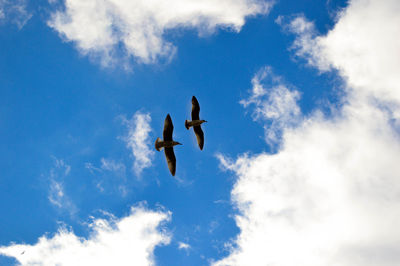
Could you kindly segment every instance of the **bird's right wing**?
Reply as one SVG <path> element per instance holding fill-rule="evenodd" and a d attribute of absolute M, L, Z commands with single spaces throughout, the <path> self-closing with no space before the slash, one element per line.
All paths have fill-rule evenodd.
<path fill-rule="evenodd" d="M 172 141 L 173 127 L 174 129 L 173 125 L 172 120 L 169 113 L 165 119 L 163 134 L 163 140 L 166 141 Z"/>
<path fill-rule="evenodd" d="M 164 150 L 168 166 L 169 169 L 173 177 L 175 175 L 176 167 L 176 158 L 174 152 L 173 147 L 165 147 Z"/>
<path fill-rule="evenodd" d="M 193 127 L 197 140 L 200 150 L 202 150 L 204 145 L 204 134 L 200 126 L 195 126 Z"/>
<path fill-rule="evenodd" d="M 193 96 L 192 99 L 192 113 L 191 111 L 192 120 L 200 120 L 199 118 L 200 106 L 195 96 Z"/>

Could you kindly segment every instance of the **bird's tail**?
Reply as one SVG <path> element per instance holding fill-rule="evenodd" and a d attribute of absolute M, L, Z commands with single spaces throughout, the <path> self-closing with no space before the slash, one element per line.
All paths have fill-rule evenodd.
<path fill-rule="evenodd" d="M 160 141 L 161 143 L 161 139 L 159 138 L 157 138 L 155 142 L 155 149 L 158 151 L 160 151 L 162 148 Z"/>
<path fill-rule="evenodd" d="M 190 127 L 189 125 L 189 121 L 187 120 L 185 120 L 185 126 L 188 131 Z"/>

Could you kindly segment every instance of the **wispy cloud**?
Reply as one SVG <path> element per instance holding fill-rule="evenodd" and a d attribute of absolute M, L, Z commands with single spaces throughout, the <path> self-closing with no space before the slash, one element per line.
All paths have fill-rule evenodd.
<path fill-rule="evenodd" d="M 20 30 L 28 21 L 32 16 L 32 14 L 27 11 L 27 0 L 0 0 L 0 26 L 2 22 L 3 23 L 15 23 Z"/>
<path fill-rule="evenodd" d="M 288 24 L 297 35 L 293 48 L 297 55 L 309 59 L 308 63 L 322 71 L 336 68 L 346 84 L 341 106 L 327 119 L 318 110 L 301 121 L 296 127 L 285 129 L 282 133 L 282 148 L 275 154 L 242 155 L 235 160 L 219 155 L 223 167 L 234 172 L 238 176 L 232 192 L 232 201 L 239 210 L 235 220 L 241 232 L 230 243 L 230 255 L 213 265 L 237 265 L 314 266 L 327 265 L 350 266 L 394 266 L 400 264 L 400 231 L 396 223 L 400 218 L 400 185 L 399 181 L 400 135 L 395 125 L 399 122 L 400 100 L 400 72 L 400 30 L 399 1 L 373 1 L 353 0 L 340 15 L 334 28 L 325 36 L 318 36 L 312 23 L 305 20 L 303 16 L 297 17 Z"/>
<path fill-rule="evenodd" d="M 290 50 L 294 52 L 297 57 L 301 57 L 307 60 L 307 63 L 311 66 L 318 66 L 318 69 L 322 71 L 322 72 L 331 70 L 332 68 L 331 62 L 325 57 L 318 33 L 313 22 L 309 21 L 302 14 L 295 17 L 288 17 L 280 16 L 274 21 L 282 27 L 282 29 L 288 32 L 296 34 L 296 37 L 290 49 Z"/>
<path fill-rule="evenodd" d="M 119 172 L 123 174 L 125 174 L 125 165 L 121 162 L 117 162 L 111 159 L 109 159 L 101 158 L 101 169 L 108 171 Z"/>
<path fill-rule="evenodd" d="M 195 0 L 171 0 L 167 2 L 160 0 L 151 1 L 133 0 L 90 0 L 86 1 L 74 0 L 65 0 L 65 9 L 53 13 L 48 25 L 57 31 L 65 40 L 74 42 L 81 53 L 93 55 L 99 57 L 103 66 L 108 66 L 120 61 L 115 58 L 127 60 L 133 58 L 140 63 L 152 63 L 162 58 L 171 58 L 177 50 L 172 43 L 166 40 L 165 35 L 166 31 L 178 28 L 195 28 L 202 34 L 208 34 L 214 32 L 218 27 L 231 29 L 238 32 L 244 24 L 246 17 L 255 15 L 268 13 L 272 5 L 272 1 L 244 0 L 222 0 L 218 1 L 210 0 L 199 1 Z"/>
<path fill-rule="evenodd" d="M 272 68 L 267 66 L 258 71 L 258 73 L 253 77 L 252 82 L 253 87 L 250 93 L 251 93 L 248 99 L 244 99 L 239 102 L 247 108 L 254 106 L 253 117 L 254 120 L 260 120 L 264 122 L 269 122 L 265 126 L 265 138 L 267 143 L 272 147 L 278 143 L 283 130 L 289 127 L 293 127 L 301 121 L 301 111 L 297 103 L 300 98 L 300 94 L 297 90 L 292 88 L 284 82 L 283 78 L 278 76 L 273 73 Z"/>
<path fill-rule="evenodd" d="M 101 172 L 102 170 L 102 169 L 97 167 L 92 164 L 94 163 L 86 162 L 85 164 L 85 168 L 89 170 L 90 172 L 90 173 L 94 174 L 96 172 Z"/>
<path fill-rule="evenodd" d="M 150 125 L 151 117 L 149 113 L 144 113 L 137 111 L 130 120 L 123 118 L 123 124 L 127 126 L 128 130 L 128 134 L 123 138 L 125 141 L 127 146 L 131 151 L 134 158 L 133 169 L 136 175 L 140 176 L 143 170 L 151 166 L 152 164 L 152 159 L 154 156 L 154 151 L 150 147 L 151 143 L 149 138 L 149 134 L 152 130 Z"/>
<path fill-rule="evenodd" d="M 48 198 L 51 204 L 52 204 L 61 210 L 67 211 L 71 214 L 73 214 L 77 211 L 76 207 L 66 193 L 65 194 L 64 183 L 65 179 L 69 176 L 71 170 L 71 166 L 65 163 L 65 161 L 61 159 L 54 158 L 54 167 L 50 170 L 49 179 Z"/>
<path fill-rule="evenodd" d="M 13 257 L 22 265 L 122 265 L 155 265 L 153 252 L 156 246 L 169 244 L 170 240 L 170 235 L 162 225 L 165 222 L 170 220 L 171 213 L 160 211 L 152 211 L 147 209 L 142 206 L 137 207 L 132 207 L 129 215 L 120 219 L 111 216 L 107 219 L 95 219 L 89 225 L 91 232 L 87 239 L 75 235 L 73 231 L 64 227 L 60 228 L 56 234 L 51 238 L 46 235 L 39 238 L 37 243 L 32 245 L 22 244 L 11 244 L 7 246 L 0 247 L 0 254 L 7 256 Z"/>
<path fill-rule="evenodd" d="M 48 198 L 51 203 L 56 206 L 60 208 L 64 207 L 63 206 L 64 190 L 62 184 L 56 181 L 52 180 L 50 180 L 50 185 L 49 194 Z"/>
<path fill-rule="evenodd" d="M 100 158 L 100 166 L 96 166 L 92 163 L 85 163 L 85 167 L 95 178 L 92 180 L 95 182 L 97 189 L 101 192 L 109 193 L 112 192 L 118 192 L 118 195 L 124 196 L 128 195 L 129 191 L 130 191 L 127 185 L 126 171 L 126 167 L 124 163 L 120 161 L 108 158 Z"/>

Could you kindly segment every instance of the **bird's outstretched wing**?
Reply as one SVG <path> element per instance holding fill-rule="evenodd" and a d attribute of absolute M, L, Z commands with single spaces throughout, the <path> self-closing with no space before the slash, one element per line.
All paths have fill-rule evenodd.
<path fill-rule="evenodd" d="M 195 96 L 193 96 L 192 99 L 192 113 L 191 111 L 192 120 L 200 120 L 199 118 L 200 106 Z"/>
<path fill-rule="evenodd" d="M 164 150 L 168 166 L 169 169 L 173 177 L 175 175 L 176 167 L 176 158 L 175 156 L 173 147 L 165 147 Z"/>
<path fill-rule="evenodd" d="M 172 140 L 173 129 L 173 125 L 172 120 L 169 113 L 165 119 L 163 134 L 163 140 L 166 141 L 172 141 L 173 139 Z"/>
<path fill-rule="evenodd" d="M 204 145 L 204 134 L 201 128 L 201 126 L 195 126 L 193 127 L 197 140 L 197 142 L 199 146 L 200 150 L 202 150 Z"/>

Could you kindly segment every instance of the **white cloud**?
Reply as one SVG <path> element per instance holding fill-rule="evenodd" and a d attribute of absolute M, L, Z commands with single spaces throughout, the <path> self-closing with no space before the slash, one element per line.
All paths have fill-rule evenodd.
<path fill-rule="evenodd" d="M 67 210 L 70 214 L 74 214 L 77 210 L 76 206 L 75 206 L 71 200 L 65 192 L 64 185 L 64 181 L 66 177 L 70 174 L 71 169 L 70 165 L 66 164 L 64 160 L 58 159 L 54 157 L 54 167 L 50 170 L 49 181 L 49 185 L 48 198 L 51 204 L 52 204 L 61 210 Z"/>
<path fill-rule="evenodd" d="M 125 197 L 130 191 L 127 185 L 126 172 L 126 167 L 124 163 L 110 159 L 105 158 L 101 158 L 100 161 L 101 165 L 98 167 L 89 162 L 85 163 L 85 167 L 91 174 L 95 176 L 93 180 L 98 190 L 103 193 L 117 192 L 119 196 Z"/>
<path fill-rule="evenodd" d="M 101 158 L 101 169 L 108 171 L 118 172 L 122 174 L 125 174 L 125 166 L 123 163 L 114 161 L 115 160 L 109 159 Z M 90 169 L 94 169 L 93 167 Z"/>
<path fill-rule="evenodd" d="M 297 35 L 291 48 L 291 50 L 295 51 L 296 56 L 305 58 L 308 64 L 312 66 L 317 66 L 322 71 L 327 71 L 331 70 L 331 66 L 330 62 L 326 60 L 322 51 L 323 47 L 321 46 L 320 41 L 322 37 L 319 37 L 316 29 L 314 24 L 306 19 L 302 14 L 292 19 L 289 23 L 285 22 L 290 18 L 280 16 L 274 21 L 278 24 L 285 30 Z"/>
<path fill-rule="evenodd" d="M 124 139 L 128 147 L 132 152 L 134 159 L 133 169 L 136 175 L 140 176 L 143 170 L 144 169 L 150 167 L 152 164 L 152 159 L 154 156 L 154 152 L 149 145 L 151 145 L 149 137 L 149 134 L 152 130 L 150 126 L 151 118 L 150 113 L 144 113 L 137 111 L 134 115 L 131 120 L 123 118 L 123 122 L 128 128 L 128 135 Z"/>
<path fill-rule="evenodd" d="M 190 249 L 190 245 L 186 243 L 182 242 L 179 242 L 178 245 L 178 249 L 182 249 L 186 250 Z"/>
<path fill-rule="evenodd" d="M 400 218 L 400 191 L 399 174 L 400 142 L 388 122 L 390 117 L 379 109 L 368 106 L 351 107 L 347 106 L 340 115 L 332 120 L 325 120 L 319 116 L 311 117 L 298 128 L 284 132 L 284 148 L 278 153 L 273 155 L 265 153 L 253 156 L 241 156 L 233 164 L 224 158 L 220 162 L 238 175 L 238 179 L 232 192 L 232 199 L 241 213 L 235 218 L 241 232 L 235 242 L 239 247 L 232 250 L 230 256 L 215 265 L 268 265 L 287 266 L 296 265 L 303 266 L 338 265 L 342 266 L 371 265 L 396 265 L 400 263 L 400 257 L 390 263 L 391 257 L 399 253 L 400 233 L 395 222 Z M 388 253 L 376 254 L 378 249 Z M 375 254 L 374 261 L 368 256 Z"/>
<path fill-rule="evenodd" d="M 94 174 L 96 172 L 102 172 L 102 169 L 94 166 L 92 163 L 88 162 L 85 163 L 85 168 L 89 170 L 91 174 Z"/>
<path fill-rule="evenodd" d="M 279 141 L 282 131 L 286 127 L 294 127 L 299 121 L 301 113 L 297 102 L 300 98 L 300 94 L 297 90 L 289 88 L 289 86 L 285 84 L 282 78 L 274 74 L 270 67 L 264 67 L 256 74 L 252 80 L 253 89 L 249 98 L 239 101 L 244 107 L 248 107 L 254 104 L 253 119 L 256 120 L 266 121 L 270 123 L 265 126 L 265 137 L 266 141 L 271 147 Z"/>
<path fill-rule="evenodd" d="M 3 21 L 8 22 L 15 23 L 20 30 L 27 22 L 32 16 L 32 14 L 27 11 L 27 0 L 0 0 L 0 25 Z"/>
<path fill-rule="evenodd" d="M 56 206 L 60 208 L 64 207 L 63 206 L 62 201 L 64 197 L 64 190 L 62 184 L 53 180 L 50 180 L 50 185 L 49 194 L 48 198 L 51 203 Z"/>
<path fill-rule="evenodd" d="M 398 75 L 400 68 L 400 38 L 396 38 L 400 35 L 400 15 L 400 2 L 396 0 L 377 1 L 373 0 L 354 0 L 343 12 L 339 13 L 337 25 L 325 36 L 316 36 L 315 27 L 301 15 L 285 26 L 298 35 L 293 46 L 299 56 L 305 57 L 311 65 L 318 67 L 322 72 L 333 68 L 339 70 L 341 75 L 346 79 L 350 88 L 355 91 L 357 97 L 364 96 L 371 96 L 388 104 L 398 104 L 400 100 L 400 90 L 396 89 L 400 81 L 400 75 Z"/>
<path fill-rule="evenodd" d="M 318 110 L 301 121 L 298 126 L 283 129 L 281 149 L 275 154 L 241 155 L 236 161 L 219 154 L 222 167 L 233 171 L 238 178 L 232 191 L 232 200 L 240 213 L 234 218 L 241 232 L 232 240 L 230 254 L 213 265 L 331 266 L 394 266 L 400 264 L 400 231 L 397 224 L 400 219 L 400 138 L 398 125 L 400 81 L 396 73 L 400 73 L 399 15 L 400 1 L 355 0 L 350 2 L 348 8 L 342 12 L 334 28 L 325 36 L 317 36 L 312 25 L 301 16 L 291 22 L 292 30 L 299 34 L 294 44 L 297 54 L 306 57 L 309 63 L 324 71 L 336 68 L 347 84 L 341 107 L 333 112 L 332 117 L 325 117 Z"/>
<path fill-rule="evenodd" d="M 55 161 L 55 168 L 63 170 L 63 175 L 67 176 L 67 174 L 68 176 L 71 170 L 71 166 L 65 163 L 65 161 L 61 159 L 56 159 L 58 158 L 53 157 Z M 53 168 L 52 175 L 54 170 Z"/>
<path fill-rule="evenodd" d="M 52 237 L 43 236 L 39 238 L 37 243 L 32 245 L 26 244 L 11 244 L 7 246 L 0 247 L 0 254 L 14 258 L 22 265 L 58 265 L 62 266 L 83 265 L 154 265 L 154 250 L 156 246 L 164 245 L 170 243 L 170 237 L 165 228 L 161 226 L 163 222 L 169 221 L 171 215 L 169 212 L 155 211 L 148 210 L 140 206 L 138 207 L 132 207 L 131 212 L 128 216 L 118 219 L 112 216 L 108 219 L 96 219 L 90 224 L 91 232 L 87 239 L 77 236 L 72 231 L 65 228 L 60 228 L 56 234 Z"/>
<path fill-rule="evenodd" d="M 176 49 L 173 44 L 163 39 L 166 31 L 179 28 L 197 29 L 201 33 L 210 33 L 219 27 L 232 29 L 238 32 L 244 24 L 246 17 L 254 15 L 267 13 L 272 6 L 271 2 L 259 0 L 172 0 L 168 1 L 158 0 L 89 0 L 85 1 L 75 0 L 65 0 L 65 9 L 54 12 L 48 24 L 59 33 L 65 40 L 74 42 L 81 53 L 86 54 L 94 54 L 101 57 L 103 65 L 113 64 L 113 59 L 119 53 L 126 57 L 132 57 L 143 63 L 152 63 L 161 58 L 168 58 L 172 56 Z M 118 51 L 118 47 L 122 47 L 122 51 Z"/>

